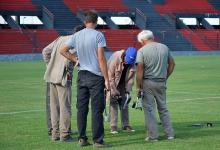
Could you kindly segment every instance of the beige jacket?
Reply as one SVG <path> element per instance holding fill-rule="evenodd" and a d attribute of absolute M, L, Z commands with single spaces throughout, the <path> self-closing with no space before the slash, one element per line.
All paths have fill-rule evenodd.
<path fill-rule="evenodd" d="M 53 83 L 56 84 L 60 84 L 64 86 L 65 86 L 66 82 L 66 77 L 65 75 L 66 69 L 70 63 L 70 61 L 60 54 L 59 50 L 71 36 L 61 36 L 44 48 L 42 52 L 44 61 L 47 65 L 46 71 L 44 76 L 44 80 L 47 82 Z"/>
<path fill-rule="evenodd" d="M 110 82 L 111 94 L 112 95 L 114 95 L 118 92 L 117 89 L 122 73 L 122 72 L 124 68 L 122 61 L 122 54 L 126 51 L 124 50 L 119 50 L 121 51 L 114 52 L 110 58 L 109 57 L 108 64 L 108 74 Z M 132 88 L 133 83 L 136 69 L 134 64 L 133 66 L 129 67 L 126 74 L 125 81 L 125 87 L 126 92 L 130 92 Z"/>

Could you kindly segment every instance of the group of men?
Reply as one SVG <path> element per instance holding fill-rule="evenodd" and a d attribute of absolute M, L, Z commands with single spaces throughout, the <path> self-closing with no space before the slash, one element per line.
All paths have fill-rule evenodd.
<path fill-rule="evenodd" d="M 48 126 L 48 131 L 53 141 L 73 141 L 71 134 L 71 95 L 72 75 L 74 66 L 78 69 L 77 86 L 77 114 L 78 142 L 79 146 L 85 146 L 90 145 L 86 134 L 87 122 L 87 117 L 89 109 L 89 102 L 91 99 L 92 128 L 93 146 L 99 148 L 108 147 L 111 145 L 104 143 L 104 127 L 103 114 L 106 103 L 106 95 L 109 95 L 110 126 L 112 134 L 118 134 L 118 111 L 120 109 L 122 126 L 122 130 L 128 132 L 136 131 L 130 126 L 129 121 L 128 104 L 131 97 L 130 95 L 135 75 L 137 80 L 137 94 L 140 98 L 141 93 L 143 93 L 142 102 L 147 130 L 148 135 L 145 140 L 150 141 L 157 141 L 159 136 L 158 133 L 157 120 L 155 116 L 155 108 L 157 107 L 162 125 L 166 136 L 169 140 L 174 139 L 174 134 L 167 107 L 166 106 L 166 81 L 173 71 L 175 64 L 167 46 L 154 41 L 154 37 L 152 32 L 148 30 L 144 30 L 138 34 L 137 39 L 144 46 L 137 51 L 134 47 L 129 47 L 124 50 L 117 51 L 112 54 L 107 63 L 104 54 L 104 50 L 107 45 L 104 35 L 100 32 L 96 30 L 98 16 L 94 11 L 90 11 L 85 14 L 84 22 L 85 26 L 76 27 L 74 34 L 69 36 L 61 36 L 43 49 L 43 57 L 46 64 L 46 70 L 44 78 L 47 83 L 47 105 L 46 103 Z"/>

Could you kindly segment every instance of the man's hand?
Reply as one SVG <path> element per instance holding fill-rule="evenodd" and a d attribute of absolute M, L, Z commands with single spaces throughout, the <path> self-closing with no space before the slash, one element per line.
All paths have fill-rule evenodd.
<path fill-rule="evenodd" d="M 62 55 L 66 58 L 74 63 L 75 63 L 79 60 L 78 59 L 75 54 L 72 54 L 69 52 L 70 48 L 69 46 L 65 45 L 63 47 L 62 46 L 60 50 L 59 50 L 61 55 Z"/>
<path fill-rule="evenodd" d="M 105 87 L 107 91 L 110 91 L 110 85 L 109 81 L 106 81 L 105 79 Z"/>
<path fill-rule="evenodd" d="M 121 95 L 120 94 L 120 93 L 117 89 L 115 90 L 111 90 L 111 96 L 114 97 Z"/>

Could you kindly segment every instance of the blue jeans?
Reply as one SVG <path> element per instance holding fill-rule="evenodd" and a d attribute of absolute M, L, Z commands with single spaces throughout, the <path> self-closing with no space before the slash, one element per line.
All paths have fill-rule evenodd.
<path fill-rule="evenodd" d="M 82 139 L 87 140 L 86 132 L 87 122 L 87 118 L 89 107 L 89 99 L 91 98 L 92 119 L 92 127 L 93 141 L 97 143 L 103 143 L 104 133 L 103 113 L 104 111 L 105 106 L 104 91 L 104 78 L 101 76 L 96 75 L 88 71 L 79 71 L 78 75 L 77 86 L 77 123 L 79 134 L 79 139 Z"/>

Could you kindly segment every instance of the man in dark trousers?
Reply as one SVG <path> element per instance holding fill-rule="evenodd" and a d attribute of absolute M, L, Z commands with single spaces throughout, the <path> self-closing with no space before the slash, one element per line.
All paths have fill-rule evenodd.
<path fill-rule="evenodd" d="M 86 130 L 87 124 L 87 117 L 89 109 L 89 100 L 91 97 L 92 120 L 93 146 L 98 148 L 109 147 L 109 145 L 105 144 L 103 139 L 104 137 L 104 131 L 103 114 L 105 106 L 104 91 L 105 86 L 109 90 L 109 82 L 107 68 L 106 60 L 104 54 L 104 47 L 106 47 L 106 41 L 104 35 L 100 32 L 95 30 L 97 23 L 98 15 L 94 12 L 90 11 L 86 13 L 84 23 L 86 28 L 80 31 L 73 35 L 69 41 L 60 49 L 60 53 L 65 57 L 74 62 L 77 61 L 76 56 L 69 53 L 69 49 L 72 48 L 76 49 L 78 57 L 79 63 L 79 68 L 77 84 L 77 123 L 79 134 L 79 146 L 86 146 L 90 144 L 87 140 Z"/>

